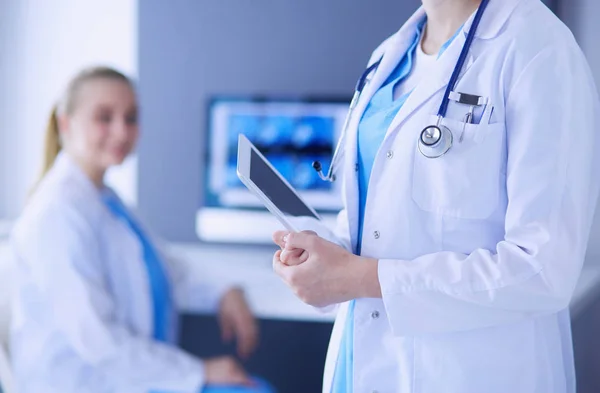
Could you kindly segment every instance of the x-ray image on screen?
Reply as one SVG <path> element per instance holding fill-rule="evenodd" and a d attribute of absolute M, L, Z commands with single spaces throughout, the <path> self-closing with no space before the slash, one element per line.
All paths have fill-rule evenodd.
<path fill-rule="evenodd" d="M 348 102 L 312 101 L 293 101 L 225 99 L 215 99 L 209 109 L 209 140 L 206 166 L 207 172 L 207 180 L 204 205 L 216 207 L 247 208 L 262 208 L 258 200 L 249 193 L 238 178 L 236 173 L 237 161 L 237 143 L 239 134 L 244 134 L 305 199 L 310 204 L 317 210 L 326 211 L 334 211 L 341 208 L 339 184 L 322 181 L 312 167 L 312 163 L 318 160 L 323 164 L 324 170 L 328 167 L 348 109 Z"/>

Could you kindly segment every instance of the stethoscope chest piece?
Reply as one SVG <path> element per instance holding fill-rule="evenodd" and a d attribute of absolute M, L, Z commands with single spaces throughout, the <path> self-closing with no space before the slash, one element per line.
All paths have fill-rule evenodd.
<path fill-rule="evenodd" d="M 438 122 L 438 124 L 428 126 L 422 130 L 418 142 L 418 148 L 421 153 L 424 156 L 428 158 L 437 158 L 443 156 L 451 148 L 453 141 L 453 135 L 449 128 Z"/>

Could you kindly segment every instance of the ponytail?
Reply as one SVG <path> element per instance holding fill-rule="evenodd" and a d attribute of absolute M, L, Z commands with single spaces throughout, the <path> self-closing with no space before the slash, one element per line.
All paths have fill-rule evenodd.
<path fill-rule="evenodd" d="M 41 177 L 45 176 L 52 166 L 61 149 L 59 130 L 57 115 L 57 107 L 55 106 L 52 110 L 46 129 L 44 148 L 44 152 Z"/>

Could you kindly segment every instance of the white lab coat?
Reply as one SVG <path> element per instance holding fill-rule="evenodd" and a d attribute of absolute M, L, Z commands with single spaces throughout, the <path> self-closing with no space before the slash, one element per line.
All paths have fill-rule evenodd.
<path fill-rule="evenodd" d="M 490 98 L 481 123 L 466 125 L 462 144 L 456 140 L 468 107 L 450 102 L 445 124 L 456 134 L 453 148 L 441 158 L 427 159 L 417 151 L 418 135 L 425 126 L 435 124 L 435 117 L 473 17 L 439 59 L 431 73 L 420 82 L 392 122 L 373 164 L 366 204 L 361 254 L 379 259 L 379 279 L 384 299 L 358 299 L 354 311 L 354 391 L 388 393 L 575 393 L 575 384 L 568 305 L 580 273 L 599 189 L 600 107 L 596 89 L 586 61 L 570 32 L 539 0 L 490 0 L 455 90 Z M 358 222 L 357 125 L 371 97 L 391 73 L 412 42 L 416 24 L 425 15 L 421 8 L 404 26 L 373 53 L 370 65 L 385 53 L 380 67 L 363 93 L 352 119 L 345 145 L 343 197 L 346 205 L 340 216 L 339 242 L 356 246 Z M 345 303 L 339 308 L 326 361 L 323 392 L 330 392 L 347 310 Z"/>
<path fill-rule="evenodd" d="M 108 392 L 147 393 L 151 391 L 198 393 L 204 378 L 203 362 L 177 348 L 152 340 L 153 318 L 151 294 L 141 246 L 135 234 L 106 208 L 97 189 L 67 155 L 61 154 L 53 167 L 39 186 L 14 228 L 11 243 L 16 264 L 17 290 L 14 296 L 11 336 L 11 353 L 17 386 L 20 393 L 37 392 Z M 206 283 L 185 282 L 186 274 L 172 258 L 167 265 L 177 303 L 189 309 L 214 309 L 223 290 Z"/>

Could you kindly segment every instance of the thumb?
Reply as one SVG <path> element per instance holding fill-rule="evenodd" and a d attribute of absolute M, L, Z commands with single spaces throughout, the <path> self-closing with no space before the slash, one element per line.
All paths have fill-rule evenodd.
<path fill-rule="evenodd" d="M 283 249 L 285 247 L 285 243 L 284 239 L 289 233 L 289 231 L 277 231 L 273 233 L 272 238 L 273 242 L 279 246 Z"/>
<path fill-rule="evenodd" d="M 316 245 L 319 238 L 315 232 L 311 231 L 304 231 L 298 232 L 291 233 L 287 235 L 285 241 L 286 249 L 290 249 L 297 248 L 309 251 L 313 250 Z"/>

